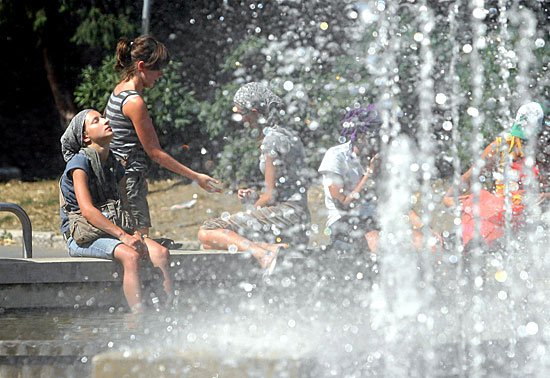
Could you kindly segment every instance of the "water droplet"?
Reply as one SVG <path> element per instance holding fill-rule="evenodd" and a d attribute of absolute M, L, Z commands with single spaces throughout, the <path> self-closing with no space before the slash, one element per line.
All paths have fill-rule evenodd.
<path fill-rule="evenodd" d="M 309 130 L 314 131 L 318 129 L 319 125 L 320 124 L 316 121 L 311 121 L 308 126 Z"/>
<path fill-rule="evenodd" d="M 537 323 L 533 322 L 529 322 L 526 326 L 526 333 L 529 335 L 534 335 L 538 333 L 539 328 Z"/>
<path fill-rule="evenodd" d="M 468 114 L 473 117 L 478 117 L 479 115 L 479 110 L 477 108 L 473 107 L 469 107 L 467 110 L 467 114 Z"/>
<path fill-rule="evenodd" d="M 253 290 L 254 286 L 253 284 L 247 282 L 243 282 L 239 284 L 239 287 L 243 289 L 246 292 L 251 292 Z"/>
<path fill-rule="evenodd" d="M 500 270 L 502 271 L 498 271 L 495 273 L 495 277 L 496 281 L 501 282 L 501 283 L 506 281 L 507 277 L 507 275 L 506 271 Z"/>
<path fill-rule="evenodd" d="M 446 95 L 442 93 L 438 93 L 435 98 L 436 103 L 440 105 L 444 105 L 447 100 L 447 96 Z"/>
<path fill-rule="evenodd" d="M 222 212 L 221 216 L 219 217 L 224 221 L 228 221 L 231 215 L 229 212 Z"/>
<path fill-rule="evenodd" d="M 290 319 L 288 322 L 288 326 L 291 328 L 294 328 L 296 325 L 296 321 L 294 319 Z"/>
<path fill-rule="evenodd" d="M 464 53 L 468 54 L 472 52 L 473 49 L 471 45 L 469 44 L 465 44 L 462 49 Z"/>
<path fill-rule="evenodd" d="M 195 333 L 191 333 L 187 334 L 187 341 L 191 342 L 195 342 L 197 339 L 197 337 Z"/>
<path fill-rule="evenodd" d="M 320 29 L 324 31 L 328 29 L 329 25 L 327 22 L 321 22 L 320 27 Z"/>
<path fill-rule="evenodd" d="M 415 41 L 420 42 L 424 39 L 424 37 L 422 33 L 418 32 L 416 33 L 415 33 L 413 37 Z"/>
<path fill-rule="evenodd" d="M 478 276 L 478 277 L 475 278 L 474 282 L 476 287 L 480 288 L 483 284 L 483 278 Z"/>
<path fill-rule="evenodd" d="M 545 46 L 545 41 L 543 40 L 545 39 L 539 38 L 535 40 L 535 45 L 537 48 L 541 48 Z"/>
<path fill-rule="evenodd" d="M 238 247 L 236 245 L 232 244 L 228 246 L 228 252 L 231 253 L 237 253 L 238 251 Z"/>
<path fill-rule="evenodd" d="M 452 129 L 452 122 L 448 121 L 444 121 L 442 125 L 442 128 L 446 131 L 451 131 Z"/>
<path fill-rule="evenodd" d="M 472 14 L 474 18 L 482 20 L 485 19 L 485 18 L 488 13 L 488 12 L 486 9 L 477 7 L 473 10 Z"/>
<path fill-rule="evenodd" d="M 207 151 L 204 147 L 202 148 L 201 149 L 201 154 L 204 155 L 208 152 Z"/>
<path fill-rule="evenodd" d="M 287 91 L 291 91 L 294 87 L 294 85 L 292 81 L 285 81 L 283 85 L 283 88 Z"/>

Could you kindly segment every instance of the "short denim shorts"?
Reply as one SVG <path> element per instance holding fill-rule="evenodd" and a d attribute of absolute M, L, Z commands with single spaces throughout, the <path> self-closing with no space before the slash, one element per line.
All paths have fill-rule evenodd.
<path fill-rule="evenodd" d="M 72 257 L 87 257 L 105 259 L 110 260 L 114 260 L 114 251 L 117 246 L 123 243 L 119 240 L 114 238 L 105 237 L 107 238 L 100 238 L 86 245 L 80 246 L 76 243 L 72 237 L 68 237 L 67 244 L 69 251 L 69 255 Z"/>

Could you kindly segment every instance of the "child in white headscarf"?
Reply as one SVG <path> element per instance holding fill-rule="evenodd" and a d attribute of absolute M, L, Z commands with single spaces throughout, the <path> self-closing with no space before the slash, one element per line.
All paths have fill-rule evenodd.
<path fill-rule="evenodd" d="M 305 156 L 304 147 L 298 135 L 283 126 L 284 105 L 281 99 L 265 86 L 259 83 L 252 82 L 244 85 L 237 91 L 234 97 L 235 111 L 249 127 L 258 129 L 261 140 L 260 169 L 264 175 L 265 186 L 263 191 L 258 197 L 253 189 L 238 189 L 238 195 L 241 200 L 254 200 L 254 209 L 225 217 L 206 221 L 199 231 L 198 236 L 205 249 L 227 249 L 232 245 L 241 251 L 250 251 L 263 268 L 268 268 L 268 273 L 273 270 L 279 249 L 288 243 L 295 247 L 307 244 L 310 217 L 307 201 L 307 194 L 309 181 L 305 168 Z"/>

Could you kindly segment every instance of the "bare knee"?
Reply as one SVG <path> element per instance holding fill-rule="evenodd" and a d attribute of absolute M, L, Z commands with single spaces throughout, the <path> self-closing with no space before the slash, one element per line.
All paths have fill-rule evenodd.
<path fill-rule="evenodd" d="M 115 250 L 114 254 L 115 258 L 123 265 L 124 269 L 137 269 L 139 264 L 140 256 L 138 252 L 131 248 L 125 245 L 119 245 Z"/>
<path fill-rule="evenodd" d="M 204 244 L 209 244 L 211 241 L 212 235 L 212 231 L 210 230 L 201 229 L 198 231 L 198 235 L 197 235 L 200 242 Z"/>
<path fill-rule="evenodd" d="M 159 261 L 168 261 L 170 256 L 170 254 L 169 249 L 161 245 L 158 245 L 153 248 L 149 248 L 149 254 L 154 260 Z"/>

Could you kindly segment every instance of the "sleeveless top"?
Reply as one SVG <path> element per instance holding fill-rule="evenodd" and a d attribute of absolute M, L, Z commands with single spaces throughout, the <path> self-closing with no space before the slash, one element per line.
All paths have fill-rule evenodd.
<path fill-rule="evenodd" d="M 132 90 L 125 90 L 116 95 L 113 91 L 109 98 L 105 111 L 105 115 L 113 131 L 113 138 L 110 144 L 110 149 L 125 168 L 127 172 L 146 172 L 149 168 L 150 164 L 150 160 L 145 152 L 132 122 L 128 117 L 123 114 L 122 108 L 125 101 L 129 96 L 140 94 L 136 91 Z"/>

